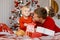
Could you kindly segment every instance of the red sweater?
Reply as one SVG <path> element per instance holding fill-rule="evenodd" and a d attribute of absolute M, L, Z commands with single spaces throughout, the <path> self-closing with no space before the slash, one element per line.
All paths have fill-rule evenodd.
<path fill-rule="evenodd" d="M 31 23 L 33 22 L 32 17 L 28 17 L 28 19 L 24 19 L 23 15 L 22 18 L 21 16 L 19 20 L 20 24 L 20 29 L 24 30 L 25 32 L 26 30 L 26 26 L 25 28 L 24 23 L 28 23 L 26 24 Z"/>
<path fill-rule="evenodd" d="M 47 28 L 51 30 L 54 30 L 56 32 L 60 32 L 60 28 L 57 27 L 54 21 L 51 17 L 48 16 L 43 24 L 37 23 L 37 26 L 41 26 Z"/>

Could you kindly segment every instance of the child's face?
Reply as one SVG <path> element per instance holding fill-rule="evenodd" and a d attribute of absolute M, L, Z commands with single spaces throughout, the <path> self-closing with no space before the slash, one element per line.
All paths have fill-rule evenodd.
<path fill-rule="evenodd" d="M 23 8 L 22 11 L 22 15 L 27 16 L 31 15 L 30 14 L 30 9 L 28 8 Z"/>

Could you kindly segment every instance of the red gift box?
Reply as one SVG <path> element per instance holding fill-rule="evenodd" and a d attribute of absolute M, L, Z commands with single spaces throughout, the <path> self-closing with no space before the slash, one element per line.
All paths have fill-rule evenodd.
<path fill-rule="evenodd" d="M 34 38 L 38 38 L 42 36 L 42 34 L 37 32 L 33 33 L 32 33 L 31 37 Z"/>

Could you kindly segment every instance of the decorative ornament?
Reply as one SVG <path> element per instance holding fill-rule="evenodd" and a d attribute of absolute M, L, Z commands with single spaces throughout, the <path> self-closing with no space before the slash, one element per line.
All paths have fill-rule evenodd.
<path fill-rule="evenodd" d="M 18 1 L 14 1 L 15 7 L 17 7 L 19 3 Z"/>

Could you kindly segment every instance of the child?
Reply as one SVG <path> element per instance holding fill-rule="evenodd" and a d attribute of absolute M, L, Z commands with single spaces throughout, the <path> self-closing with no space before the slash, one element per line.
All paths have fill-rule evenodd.
<path fill-rule="evenodd" d="M 31 30 L 35 29 L 33 28 L 35 25 L 35 23 L 33 21 L 31 16 L 30 15 L 30 9 L 26 6 L 25 5 L 22 9 L 22 15 L 19 20 L 20 24 L 20 29 L 26 32 L 27 31 L 32 31 L 30 30 L 26 30 L 30 28 L 26 28 L 29 26 L 31 29 L 32 26 L 33 29 Z M 32 36 L 32 32 L 27 32 L 29 36 Z M 29 24 L 30 24 L 31 25 L 29 25 Z M 34 25 L 34 26 L 33 27 L 33 25 Z"/>
<path fill-rule="evenodd" d="M 30 13 L 30 9 L 26 6 L 25 5 L 22 9 L 22 15 L 19 20 L 20 24 L 20 29 L 24 30 L 25 32 L 26 30 L 26 24 L 31 23 L 33 22 L 32 17 L 31 18 L 29 11 Z"/>

